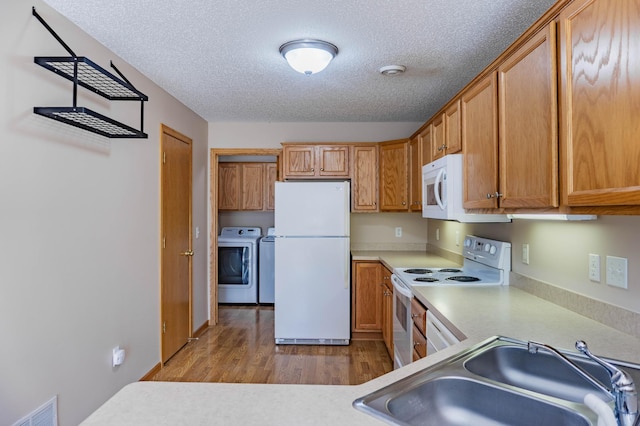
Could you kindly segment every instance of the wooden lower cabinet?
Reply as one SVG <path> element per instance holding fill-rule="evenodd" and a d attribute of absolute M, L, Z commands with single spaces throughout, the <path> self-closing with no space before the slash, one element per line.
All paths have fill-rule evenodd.
<path fill-rule="evenodd" d="M 413 320 L 413 361 L 427 356 L 426 322 L 427 310 L 425 306 L 420 303 L 417 299 L 413 298 L 411 304 L 411 316 Z"/>
<path fill-rule="evenodd" d="M 391 281 L 391 276 L 392 272 L 382 265 L 382 286 L 381 284 L 382 292 L 382 337 L 390 357 L 393 359 L 393 289 Z"/>
<path fill-rule="evenodd" d="M 382 265 L 377 261 L 354 261 L 352 264 L 352 337 L 355 339 L 381 339 L 382 335 L 382 293 L 380 289 L 382 269 Z"/>

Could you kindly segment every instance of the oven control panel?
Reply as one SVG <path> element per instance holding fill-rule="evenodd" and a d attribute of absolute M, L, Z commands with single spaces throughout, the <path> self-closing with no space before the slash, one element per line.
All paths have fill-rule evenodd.
<path fill-rule="evenodd" d="M 511 260 L 511 243 L 478 237 L 471 235 L 467 235 L 464 240 L 463 256 L 468 259 L 496 268 L 506 270 L 510 270 Z"/>

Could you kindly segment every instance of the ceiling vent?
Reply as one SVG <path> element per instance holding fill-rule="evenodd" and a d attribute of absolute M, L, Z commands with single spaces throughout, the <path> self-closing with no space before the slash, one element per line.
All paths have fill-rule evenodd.
<path fill-rule="evenodd" d="M 380 68 L 379 71 L 382 75 L 388 76 L 392 76 L 401 74 L 405 72 L 406 71 L 406 67 L 402 65 L 388 65 L 390 66 L 385 66 Z"/>

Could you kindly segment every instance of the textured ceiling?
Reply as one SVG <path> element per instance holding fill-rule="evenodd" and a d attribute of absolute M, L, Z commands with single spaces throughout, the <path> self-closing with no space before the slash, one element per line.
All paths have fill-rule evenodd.
<path fill-rule="evenodd" d="M 548 9 L 556 0 L 187 0 L 44 0 L 50 5 L 208 121 L 308 122 L 350 122 L 425 121 L 493 60 Z M 279 54 L 279 45 L 299 38 L 318 38 L 338 45 L 339 53 L 327 69 L 316 75 L 306 76 L 293 71 Z M 387 77 L 378 73 L 378 68 L 392 64 L 406 65 L 407 71 L 402 75 Z M 90 57 L 91 52 L 77 52 Z"/>

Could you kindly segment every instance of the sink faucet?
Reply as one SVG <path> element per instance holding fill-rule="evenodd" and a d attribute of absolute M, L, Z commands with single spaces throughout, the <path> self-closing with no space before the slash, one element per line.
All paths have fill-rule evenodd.
<path fill-rule="evenodd" d="M 638 395 L 632 379 L 625 371 L 621 370 L 607 362 L 592 354 L 589 350 L 585 342 L 580 340 L 575 343 L 575 348 L 600 365 L 607 370 L 611 378 L 611 389 L 608 388 L 590 374 L 585 371 L 564 355 L 551 346 L 531 341 L 528 342 L 528 352 L 534 354 L 540 350 L 544 350 L 555 356 L 571 368 L 582 377 L 594 386 L 612 396 L 615 402 L 614 415 L 619 426 L 637 426 L 636 422 L 640 417 L 638 410 Z"/>
<path fill-rule="evenodd" d="M 631 377 L 624 371 L 619 369 L 611 364 L 592 354 L 589 350 L 587 345 L 584 341 L 578 340 L 575 345 L 575 348 L 600 365 L 608 371 L 611 379 L 612 393 L 615 400 L 615 409 L 614 414 L 620 426 L 634 426 L 640 417 L 638 410 L 638 396 L 635 385 Z"/>

